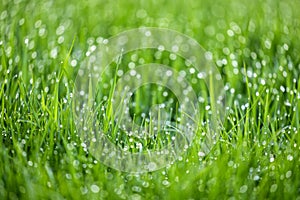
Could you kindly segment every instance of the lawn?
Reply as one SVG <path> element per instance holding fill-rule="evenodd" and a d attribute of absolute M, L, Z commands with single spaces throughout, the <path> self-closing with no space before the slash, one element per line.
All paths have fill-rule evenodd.
<path fill-rule="evenodd" d="M 1 0 L 0 9 L 0 199 L 294 199 L 300 200 L 300 12 L 300 1 L 258 0 L 174 1 L 158 0 L 140 1 L 129 0 L 104 1 L 100 0 L 72 1 L 55 1 Z M 162 30 L 173 30 L 197 41 L 205 51 L 199 52 L 189 51 L 193 55 L 206 57 L 215 68 L 221 78 L 223 98 L 220 109 L 225 113 L 214 115 L 214 89 L 216 82 L 207 85 L 201 73 L 185 57 L 162 48 L 148 48 L 122 52 L 111 61 L 92 87 L 85 87 L 91 83 L 90 78 L 80 79 L 77 75 L 88 66 L 97 67 L 103 60 L 96 56 L 116 35 L 128 30 L 154 26 Z M 121 163 L 117 157 L 107 158 L 99 155 L 106 150 L 100 145 L 112 144 L 130 155 L 163 150 L 165 146 L 175 147 L 176 156 L 159 160 L 155 166 L 151 165 L 143 171 L 127 157 Z M 167 66 L 187 81 L 196 95 L 198 109 L 194 116 L 189 116 L 189 112 L 181 109 L 182 102 L 178 93 L 186 91 L 172 82 L 169 87 L 162 86 L 168 82 L 169 70 L 162 70 L 162 66 Z M 127 83 L 125 75 L 136 78 L 140 72 L 154 83 L 143 85 L 132 92 L 127 112 L 117 113 L 113 98 L 119 98 Z M 123 122 L 134 125 L 134 130 L 128 130 L 121 126 Z M 88 101 L 82 102 L 82 92 L 78 87 L 84 87 Z M 153 80 L 155 65 L 163 71 Z M 181 135 L 193 135 L 181 146 Z M 131 37 L 126 39 L 143 43 L 143 39 Z M 196 126 L 189 130 L 190 122 Z M 140 65 L 149 66 L 141 70 Z M 94 147 L 94 140 L 100 142 Z M 125 122 L 121 119 L 131 119 Z"/>

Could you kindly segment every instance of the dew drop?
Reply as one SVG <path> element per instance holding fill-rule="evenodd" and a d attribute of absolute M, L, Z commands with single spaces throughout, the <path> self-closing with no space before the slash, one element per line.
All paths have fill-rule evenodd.
<path fill-rule="evenodd" d="M 161 183 L 165 186 L 169 186 L 170 184 L 171 183 L 167 180 L 165 180 Z"/>
<path fill-rule="evenodd" d="M 288 155 L 287 158 L 288 161 L 292 161 L 293 160 L 293 156 L 292 155 Z"/>
<path fill-rule="evenodd" d="M 94 185 L 90 185 L 92 186 L 90 187 L 92 192 L 94 193 L 98 193 L 100 190 L 100 189 L 97 185 L 93 184 Z"/>
<path fill-rule="evenodd" d="M 248 186 L 246 185 L 244 185 L 240 187 L 240 193 L 244 193 L 247 192 L 248 188 Z"/>
<path fill-rule="evenodd" d="M 287 173 L 286 171 L 286 178 L 290 178 L 292 175 L 292 171 L 288 171 Z"/>
<path fill-rule="evenodd" d="M 276 191 L 278 186 L 276 185 L 278 184 L 273 184 L 270 189 L 271 194 L 272 193 Z"/>

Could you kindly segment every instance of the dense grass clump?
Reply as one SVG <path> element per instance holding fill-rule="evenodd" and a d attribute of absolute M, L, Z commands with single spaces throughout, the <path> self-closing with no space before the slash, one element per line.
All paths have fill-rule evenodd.
<path fill-rule="evenodd" d="M 300 14 L 298 10 L 300 3 L 292 0 L 284 1 L 228 1 L 143 1 L 137 2 L 132 0 L 122 1 L 51 1 L 3 0 L 0 4 L 0 199 L 199 199 L 203 198 L 216 199 L 300 199 L 300 57 Z M 192 145 L 182 150 L 182 155 L 176 161 L 162 169 L 150 173 L 132 174 L 118 171 L 99 162 L 87 149 L 88 142 L 82 139 L 76 127 L 73 104 L 74 98 L 74 83 L 80 66 L 102 41 L 123 31 L 144 26 L 169 28 L 185 34 L 197 40 L 207 51 L 223 77 L 226 94 L 226 116 L 221 128 L 220 138 L 209 152 L 202 150 L 202 137 L 211 130 L 208 122 L 210 105 L 205 85 L 184 59 L 169 52 L 152 49 L 139 50 L 123 55 L 121 60 L 111 63 L 111 67 L 100 85 L 97 100 L 99 108 L 103 107 L 98 116 L 99 126 L 114 133 L 108 136 L 115 144 L 132 152 L 139 152 L 140 145 L 155 150 L 171 142 L 172 134 L 163 134 L 151 135 L 143 140 L 135 137 L 129 137 L 121 130 L 114 130 L 109 110 L 109 102 L 113 84 L 109 81 L 119 79 L 119 75 L 145 63 L 159 63 L 167 65 L 186 75 L 187 80 L 191 81 L 194 90 L 203 91 L 199 97 L 199 124 Z M 142 129 L 151 129 L 151 116 L 147 115 L 152 105 L 163 104 L 169 112 L 168 117 L 175 125 L 180 115 L 178 111 L 178 101 L 173 93 L 166 88 L 155 85 L 147 85 L 138 89 L 132 97 L 130 107 L 130 115 Z"/>

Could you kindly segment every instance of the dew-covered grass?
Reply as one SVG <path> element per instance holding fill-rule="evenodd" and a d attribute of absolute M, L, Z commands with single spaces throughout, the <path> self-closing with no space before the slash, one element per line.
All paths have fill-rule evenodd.
<path fill-rule="evenodd" d="M 300 24 L 299 1 L 292 0 L 284 1 L 245 1 L 191 1 L 120 1 L 50 1 L 2 0 L 0 6 L 0 199 L 202 199 L 300 199 L 300 83 Z M 105 83 L 118 78 L 128 71 L 134 76 L 135 66 L 151 62 L 172 66 L 190 81 L 194 89 L 204 91 L 199 98 L 199 106 L 202 111 L 199 115 L 199 125 L 192 145 L 183 147 L 181 156 L 175 162 L 157 171 L 139 174 L 132 174 L 118 171 L 104 165 L 89 153 L 86 141 L 82 140 L 76 128 L 72 103 L 74 99 L 74 83 L 79 67 L 101 42 L 120 32 L 143 26 L 171 28 L 194 38 L 207 50 L 207 54 L 215 63 L 223 77 L 226 93 L 226 115 L 222 127 L 219 140 L 210 152 L 203 151 L 201 140 L 210 129 L 208 122 L 210 107 L 202 80 L 203 74 L 199 74 L 180 57 L 166 51 L 152 49 L 140 50 L 123 55 L 121 60 L 111 64 L 111 70 L 104 78 L 99 90 L 99 116 L 100 126 L 107 130 L 111 130 L 112 113 L 109 109 L 109 101 L 111 97 L 111 88 Z M 181 115 L 177 113 L 178 103 L 170 90 L 156 85 L 148 85 L 138 89 L 131 100 L 130 113 L 136 122 L 141 124 L 141 129 L 151 129 L 151 117 L 147 114 L 153 104 L 158 104 L 170 111 L 168 117 L 175 122 Z M 172 134 L 151 135 L 143 140 L 139 138 L 129 137 L 116 129 L 109 137 L 115 144 L 132 152 L 137 152 L 142 148 L 157 149 L 169 142 Z"/>

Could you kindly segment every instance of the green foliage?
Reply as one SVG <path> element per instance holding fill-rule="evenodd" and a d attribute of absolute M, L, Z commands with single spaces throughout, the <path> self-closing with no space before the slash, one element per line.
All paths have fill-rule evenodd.
<path fill-rule="evenodd" d="M 103 1 L 92 0 L 84 1 L 50 1 L 2 0 L 0 7 L 0 199 L 178 199 L 238 199 L 242 198 L 259 199 L 300 199 L 300 110 L 300 43 L 299 36 L 300 17 L 298 1 L 260 1 L 228 1 L 135 1 L 131 0 Z M 173 164 L 155 172 L 136 175 L 120 172 L 110 168 L 97 161 L 86 149 L 86 144 L 79 137 L 73 117 L 72 102 L 74 81 L 80 65 L 92 47 L 104 39 L 123 31 L 142 26 L 170 28 L 193 37 L 208 51 L 212 53 L 213 59 L 223 76 L 226 91 L 227 113 L 223 126 L 220 140 L 208 154 L 202 153 L 201 138 L 210 129 L 207 124 L 201 123 L 192 146 L 184 150 L 182 156 Z M 154 50 L 145 50 L 125 54 L 119 67 L 126 70 L 131 61 L 138 66 L 142 62 L 155 62 L 170 65 L 179 70 L 189 71 L 180 57 L 171 62 L 169 52 L 163 52 L 159 60 L 153 56 Z M 132 110 L 139 114 L 148 111 L 151 105 L 168 100 L 156 86 L 138 89 L 134 97 L 136 105 Z M 199 120 L 203 122 L 209 117 L 205 109 L 209 102 L 205 100 L 199 104 L 202 109 Z M 109 121 L 113 116 L 109 108 L 105 113 L 102 126 L 109 130 Z M 159 148 L 153 144 L 163 142 L 165 138 L 161 137 L 154 141 L 143 141 L 152 148 Z M 115 77 L 114 62 L 111 73 L 107 75 L 107 81 Z M 203 82 L 192 85 L 195 89 L 204 90 Z M 107 95 L 111 99 L 111 91 L 104 91 L 99 98 Z M 143 123 L 142 117 L 137 116 L 137 121 Z M 192 80 L 194 75 L 189 74 L 187 79 Z M 146 129 L 149 124 L 145 123 L 141 125 Z M 176 104 L 167 105 L 176 109 Z M 131 145 L 129 140 L 125 137 L 126 142 Z M 153 96 L 149 90 L 156 92 Z M 138 59 L 132 58 L 133 53 Z M 113 140 L 118 136 L 111 136 Z"/>

